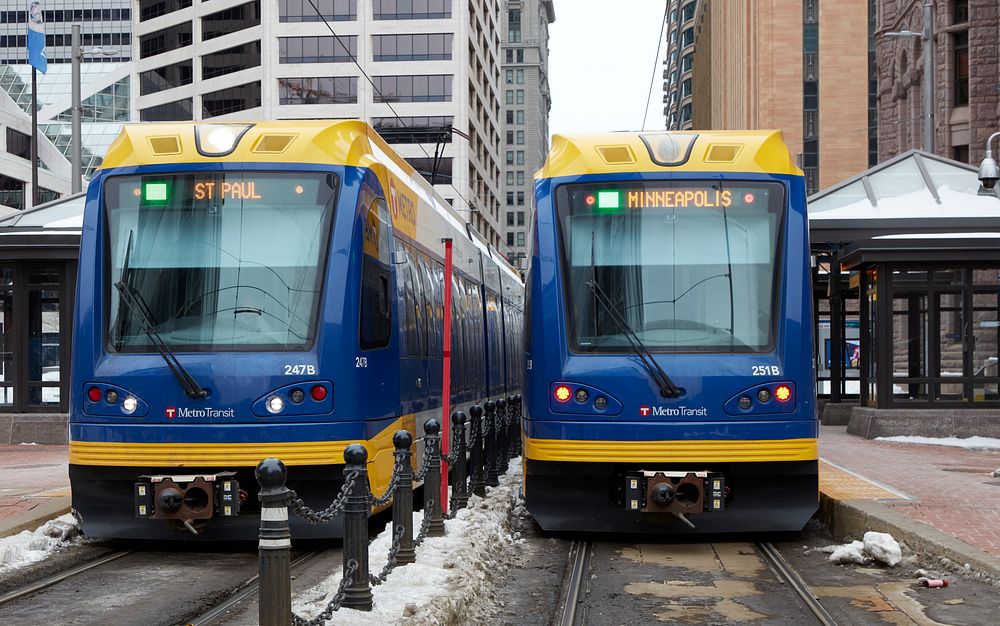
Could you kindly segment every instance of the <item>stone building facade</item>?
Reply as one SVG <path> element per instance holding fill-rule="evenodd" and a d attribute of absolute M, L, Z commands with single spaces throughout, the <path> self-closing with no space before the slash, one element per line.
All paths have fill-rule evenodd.
<path fill-rule="evenodd" d="M 1000 35 L 1000 4 L 994 0 L 936 0 L 935 4 L 935 154 L 976 165 L 983 158 L 987 137 L 1000 129 L 1000 61 L 998 54 Z M 876 10 L 876 62 L 878 78 L 878 157 L 881 161 L 912 148 L 922 148 L 922 135 L 923 43 L 920 38 L 898 38 L 885 36 L 889 32 L 908 30 L 920 33 L 923 29 L 923 2 L 919 0 L 874 0 Z"/>

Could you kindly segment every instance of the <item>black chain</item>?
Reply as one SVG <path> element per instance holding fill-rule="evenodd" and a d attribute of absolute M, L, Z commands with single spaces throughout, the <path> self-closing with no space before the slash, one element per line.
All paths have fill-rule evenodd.
<path fill-rule="evenodd" d="M 393 471 L 390 481 L 383 495 L 377 497 L 372 494 L 369 481 L 369 500 L 371 505 L 377 507 L 385 505 L 392 499 L 399 480 L 399 477 L 403 469 L 401 455 L 396 455 Z"/>
<path fill-rule="evenodd" d="M 424 504 L 424 513 L 419 532 L 413 543 L 414 547 L 418 546 L 423 542 L 427 535 L 431 519 L 431 511 L 433 508 L 435 501 L 432 499 L 427 499 Z"/>
<path fill-rule="evenodd" d="M 414 481 L 421 481 L 425 478 L 426 474 L 430 467 L 430 463 L 431 455 L 428 449 L 431 446 L 435 445 L 431 439 L 426 439 L 424 453 L 421 460 L 421 465 L 414 477 Z"/>
<path fill-rule="evenodd" d="M 400 549 L 401 540 L 405 529 L 402 524 L 395 528 L 393 539 L 388 558 L 387 563 L 378 575 L 370 575 L 370 582 L 374 587 L 384 582 L 389 574 L 395 567 L 397 563 L 397 556 Z"/>
<path fill-rule="evenodd" d="M 355 471 L 347 476 L 340 492 L 333 501 L 325 510 L 317 512 L 304 504 L 303 500 L 299 498 L 294 490 L 289 490 L 287 504 L 291 510 L 312 524 L 326 523 L 332 520 L 342 511 L 347 498 L 360 475 L 360 471 Z"/>
<path fill-rule="evenodd" d="M 346 588 L 352 584 L 354 575 L 357 571 L 358 567 L 358 562 L 352 559 L 347 563 L 347 570 L 340 584 L 336 593 L 322 612 L 311 620 L 307 620 L 297 615 L 293 611 L 292 616 L 293 625 L 297 626 L 318 626 L 328 621 L 332 618 L 333 613 L 340 609 L 346 592 Z"/>

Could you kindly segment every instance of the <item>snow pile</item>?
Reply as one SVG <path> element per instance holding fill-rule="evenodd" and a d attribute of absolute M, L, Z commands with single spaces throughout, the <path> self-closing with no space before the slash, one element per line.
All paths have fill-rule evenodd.
<path fill-rule="evenodd" d="M 996 438 L 977 436 L 973 436 L 965 438 L 953 437 L 944 437 L 940 438 L 932 437 L 910 436 L 891 436 L 889 437 L 877 437 L 876 441 L 883 441 L 958 447 L 970 450 L 1000 450 L 1000 439 Z"/>
<path fill-rule="evenodd" d="M 7 573 L 31 563 L 41 561 L 58 548 L 63 548 L 70 544 L 71 540 L 79 534 L 79 527 L 77 522 L 71 514 L 66 514 L 55 519 L 49 521 L 33 531 L 26 530 L 14 535 L 0 539 L 0 573 Z"/>
<path fill-rule="evenodd" d="M 517 550 L 521 540 L 511 528 L 511 517 L 522 507 L 520 493 L 521 459 L 512 460 L 498 487 L 488 489 L 486 498 L 471 496 L 468 507 L 459 511 L 454 519 L 445 521 L 445 537 L 427 538 L 416 550 L 416 563 L 395 567 L 383 584 L 373 587 L 374 606 L 371 612 L 342 609 L 335 614 L 334 621 L 338 624 L 357 625 L 410 624 L 467 624 L 469 617 L 495 602 L 496 581 L 513 560 L 512 553 Z M 342 576 L 340 571 L 318 585 L 298 595 L 293 601 L 293 612 L 309 619 L 321 612 L 337 589 Z M 392 537 L 390 524 L 370 545 L 370 573 L 377 575 L 386 563 Z M 414 533 L 420 528 L 423 513 L 414 513 Z"/>
<path fill-rule="evenodd" d="M 865 533 L 862 541 L 856 541 L 839 546 L 829 546 L 823 550 L 831 553 L 829 560 L 837 564 L 857 564 L 862 565 L 873 561 L 890 566 L 896 566 L 902 560 L 902 553 L 899 543 L 888 533 L 870 531 Z"/>

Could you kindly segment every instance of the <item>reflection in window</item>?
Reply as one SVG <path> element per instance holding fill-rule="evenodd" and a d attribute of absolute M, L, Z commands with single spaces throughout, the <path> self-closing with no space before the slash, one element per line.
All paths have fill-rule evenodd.
<path fill-rule="evenodd" d="M 206 118 L 254 108 L 261 106 L 261 85 L 259 81 L 208 93 L 202 96 L 203 116 Z"/>
<path fill-rule="evenodd" d="M 357 35 L 335 37 L 331 36 L 305 37 L 279 37 L 279 63 L 307 63 L 350 62 L 357 54 Z"/>
<path fill-rule="evenodd" d="M 452 101 L 452 75 L 400 75 L 398 76 L 373 76 L 376 90 L 374 102 L 433 102 Z"/>
<path fill-rule="evenodd" d="M 279 0 L 279 22 L 301 22 L 330 21 L 355 21 L 357 17 L 357 0 L 312 0 L 312 4 L 307 0 Z M 320 10 L 318 15 L 316 9 Z"/>
<path fill-rule="evenodd" d="M 202 56 L 202 79 L 205 80 L 250 68 L 260 66 L 261 60 L 261 50 L 259 41 L 253 41 L 244 44 Z"/>
<path fill-rule="evenodd" d="M 190 98 L 180 100 L 159 105 L 140 110 L 140 121 L 189 121 L 193 120 L 193 100 Z"/>
<path fill-rule="evenodd" d="M 377 35 L 372 36 L 374 61 L 450 60 L 452 56 L 452 41 L 453 35 L 449 33 L 417 34 Z"/>
<path fill-rule="evenodd" d="M 139 9 L 140 15 L 139 22 L 144 21 L 188 7 L 192 6 L 192 0 L 139 0 Z M 45 21 L 52 21 L 46 14 Z M 67 18 L 66 21 L 70 21 L 74 18 Z"/>
<path fill-rule="evenodd" d="M 344 104 L 357 102 L 357 77 L 318 77 L 314 78 L 279 78 L 279 104 Z"/>
<path fill-rule="evenodd" d="M 191 45 L 193 41 L 192 28 L 191 22 L 183 22 L 183 23 L 164 29 L 140 37 L 140 60 L 169 51 Z"/>
<path fill-rule="evenodd" d="M 373 0 L 373 15 L 375 20 L 441 19 L 451 18 L 451 0 Z"/>
<path fill-rule="evenodd" d="M 190 59 L 181 62 L 157 68 L 140 73 L 139 77 L 140 83 L 140 95 L 151 94 L 192 83 L 193 77 L 193 63 Z"/>
<path fill-rule="evenodd" d="M 202 18 L 202 42 L 208 40 L 256 26 L 260 24 L 260 6 L 259 1 L 255 1 L 240 5 L 214 13 Z"/>

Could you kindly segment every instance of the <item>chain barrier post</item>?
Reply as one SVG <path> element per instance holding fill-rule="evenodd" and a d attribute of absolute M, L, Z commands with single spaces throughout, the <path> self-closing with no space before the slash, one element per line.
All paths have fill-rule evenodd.
<path fill-rule="evenodd" d="M 463 411 L 457 411 L 451 415 L 455 441 L 456 459 L 453 469 L 453 504 L 455 511 L 466 507 L 468 503 L 467 470 L 465 427 L 467 416 Z"/>
<path fill-rule="evenodd" d="M 287 474 L 284 464 L 276 458 L 266 458 L 257 465 L 255 473 L 260 489 L 258 497 L 261 503 L 259 539 L 259 623 L 263 626 L 292 626 L 291 602 L 290 563 L 291 534 L 288 520 L 287 491 L 285 485 Z"/>
<path fill-rule="evenodd" d="M 509 398 L 501 398 L 498 402 L 499 414 L 498 423 L 499 427 L 498 436 L 498 443 L 499 453 L 497 458 L 498 462 L 497 473 L 502 476 L 505 472 L 509 459 L 508 438 L 509 440 L 509 421 L 511 406 Z"/>
<path fill-rule="evenodd" d="M 508 460 L 516 457 L 516 441 L 517 439 L 515 427 L 517 423 L 517 394 L 512 394 L 508 399 L 508 424 L 507 431 L 508 453 Z"/>
<path fill-rule="evenodd" d="M 345 480 L 350 481 L 351 476 L 355 476 L 344 506 L 344 547 L 343 551 L 344 577 L 349 577 L 348 563 L 355 562 L 357 567 L 353 574 L 351 584 L 344 589 L 343 607 L 367 611 L 372 611 L 373 599 L 370 584 L 368 542 L 368 520 L 370 509 L 366 463 L 368 455 L 366 448 L 360 443 L 349 444 L 344 453 L 346 465 L 344 472 Z"/>
<path fill-rule="evenodd" d="M 522 453 L 522 438 L 523 400 L 522 396 L 519 392 L 516 396 L 516 408 L 517 408 L 514 432 L 515 442 L 515 455 L 519 457 Z"/>
<path fill-rule="evenodd" d="M 413 436 L 406 430 L 398 430 L 393 437 L 393 442 L 396 456 L 401 467 L 393 499 L 393 532 L 402 525 L 403 530 L 396 559 L 397 564 L 403 565 L 415 562 L 415 551 L 413 543 L 413 492 L 412 488 L 413 472 L 411 462 Z"/>
<path fill-rule="evenodd" d="M 484 412 L 482 405 L 474 404 L 468 409 L 471 419 L 469 423 L 470 433 L 470 444 L 471 448 L 470 459 L 471 468 L 470 475 L 470 492 L 481 497 L 485 495 L 484 457 L 483 450 L 483 443 L 484 439 L 482 419 Z"/>
<path fill-rule="evenodd" d="M 441 475 L 440 438 L 440 424 L 434 417 L 424 421 L 425 441 L 424 453 L 430 456 L 427 472 L 424 481 L 424 496 L 425 500 L 424 515 L 429 517 L 429 522 L 427 536 L 435 537 L 444 535 L 444 524 L 441 506 L 439 501 L 442 479 Z M 431 506 L 427 506 L 429 500 Z"/>
<path fill-rule="evenodd" d="M 497 448 L 496 433 L 496 417 L 497 403 L 489 399 L 485 404 L 486 415 L 484 423 L 484 445 L 486 453 L 485 456 L 485 484 L 488 486 L 496 486 L 499 484 L 498 477 L 496 470 L 497 464 L 496 457 L 498 452 Z"/>

